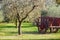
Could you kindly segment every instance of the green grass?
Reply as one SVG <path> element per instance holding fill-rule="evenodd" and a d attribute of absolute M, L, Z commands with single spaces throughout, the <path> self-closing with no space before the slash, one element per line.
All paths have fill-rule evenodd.
<path fill-rule="evenodd" d="M 43 34 L 39 34 L 37 30 L 38 30 L 36 26 L 34 26 L 30 23 L 22 23 L 21 27 L 22 26 L 21 30 L 22 32 L 22 34 L 20 35 L 18 35 L 17 29 L 15 25 L 16 24 L 10 23 L 0 23 L 0 38 L 1 40 L 4 39 L 14 40 L 12 39 L 20 40 L 18 39 L 22 40 L 20 39 L 27 40 L 60 40 L 60 30 L 56 33 L 49 33 Z"/>

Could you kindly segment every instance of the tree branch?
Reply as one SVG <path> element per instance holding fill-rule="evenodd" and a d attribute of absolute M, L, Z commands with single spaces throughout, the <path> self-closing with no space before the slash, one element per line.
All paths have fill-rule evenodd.
<path fill-rule="evenodd" d="M 28 12 L 24 18 L 22 18 L 22 20 L 20 21 L 23 21 L 26 17 L 27 19 L 27 17 L 29 14 L 30 13 L 33 11 L 36 6 L 34 5 L 32 9 Z"/>

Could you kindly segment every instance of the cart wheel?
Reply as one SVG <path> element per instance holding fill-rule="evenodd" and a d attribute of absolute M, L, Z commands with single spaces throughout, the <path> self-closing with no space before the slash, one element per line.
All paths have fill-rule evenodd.
<path fill-rule="evenodd" d="M 41 30 L 40 29 L 40 33 L 44 34 L 48 31 L 45 29 Z"/>
<path fill-rule="evenodd" d="M 50 28 L 50 32 L 52 33 L 56 33 L 58 30 L 58 28 Z"/>
<path fill-rule="evenodd" d="M 59 30 L 56 28 L 55 28 L 53 29 L 53 33 L 55 33 Z"/>

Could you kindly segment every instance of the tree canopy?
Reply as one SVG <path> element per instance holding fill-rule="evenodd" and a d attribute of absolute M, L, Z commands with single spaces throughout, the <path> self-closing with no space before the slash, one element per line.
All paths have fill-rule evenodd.
<path fill-rule="evenodd" d="M 24 20 L 28 17 L 29 13 L 33 11 L 35 8 L 35 7 L 39 6 L 34 4 L 34 0 L 3 0 L 3 8 L 2 8 L 4 13 L 5 19 L 6 17 L 10 20 L 15 20 L 19 23 L 17 24 L 18 26 L 18 33 L 20 36 L 21 32 L 21 24 L 23 21 Z"/>

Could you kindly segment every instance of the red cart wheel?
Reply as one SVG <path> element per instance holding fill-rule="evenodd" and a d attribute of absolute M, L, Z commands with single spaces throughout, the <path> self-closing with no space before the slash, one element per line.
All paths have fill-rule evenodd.
<path fill-rule="evenodd" d="M 58 31 L 58 28 L 50 28 L 50 32 L 55 33 Z"/>

